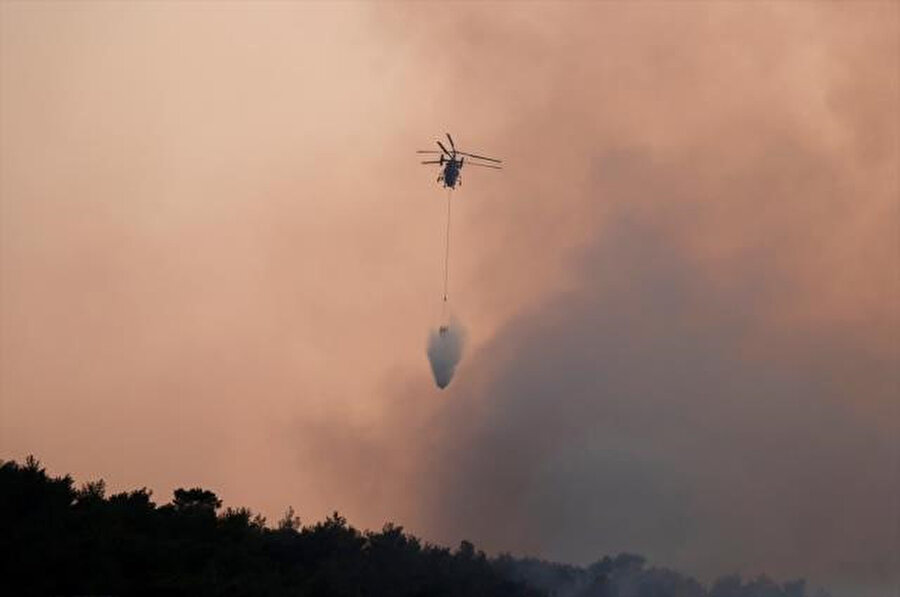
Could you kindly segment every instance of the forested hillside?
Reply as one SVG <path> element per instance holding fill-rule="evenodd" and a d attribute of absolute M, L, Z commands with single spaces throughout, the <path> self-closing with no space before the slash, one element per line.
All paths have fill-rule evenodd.
<path fill-rule="evenodd" d="M 736 576 L 723 578 L 708 588 L 693 579 L 670 570 L 647 567 L 643 558 L 625 554 L 604 558 L 585 568 L 501 555 L 492 559 L 464 540 L 456 550 L 429 544 L 388 523 L 378 532 L 357 530 L 337 513 L 320 522 L 303 527 L 291 509 L 273 526 L 246 508 L 222 508 L 222 502 L 213 492 L 199 488 L 175 490 L 172 502 L 157 507 L 146 488 L 107 496 L 103 481 L 88 482 L 77 488 L 71 476 L 53 477 L 32 457 L 23 464 L 0 460 L 0 540 L 4 557 L 0 559 L 0 574 L 8 595 L 178 595 L 407 596 L 523 596 L 555 595 L 570 597 L 807 597 L 803 580 L 781 585 L 763 578 L 744 583 Z"/>

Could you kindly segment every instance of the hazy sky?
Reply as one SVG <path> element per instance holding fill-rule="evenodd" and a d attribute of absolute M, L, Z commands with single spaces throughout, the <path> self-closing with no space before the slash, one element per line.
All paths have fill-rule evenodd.
<path fill-rule="evenodd" d="M 377 527 L 390 519 L 431 540 L 583 563 L 625 549 L 707 579 L 730 571 L 809 579 L 845 595 L 893 596 L 898 580 L 900 477 L 900 279 L 900 117 L 900 6 L 895 2 L 366 4 L 340 3 L 1 3 L 0 23 L 0 457 L 20 459 L 33 452 L 55 472 L 106 480 L 113 491 L 148 485 L 162 503 L 176 486 L 200 485 L 276 519 L 291 504 L 308 523 L 337 508 L 358 526 Z M 450 283 L 453 311 L 469 332 L 466 353 L 448 390 L 434 388 L 424 343 L 440 314 L 445 196 L 416 154 L 446 130 L 467 150 L 504 158 L 504 171 L 466 169 L 454 202 Z"/>

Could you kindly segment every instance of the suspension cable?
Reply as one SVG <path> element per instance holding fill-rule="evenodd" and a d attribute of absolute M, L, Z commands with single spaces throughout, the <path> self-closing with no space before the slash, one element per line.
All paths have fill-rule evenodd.
<path fill-rule="evenodd" d="M 447 196 L 447 219 L 445 237 L 445 253 L 444 276 L 444 285 L 443 300 L 446 304 L 448 300 L 449 262 L 450 240 L 451 208 L 451 199 L 452 189 L 448 187 Z"/>

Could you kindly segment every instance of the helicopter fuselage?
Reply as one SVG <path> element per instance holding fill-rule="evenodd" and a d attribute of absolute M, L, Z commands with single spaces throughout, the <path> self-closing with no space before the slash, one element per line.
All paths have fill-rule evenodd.
<path fill-rule="evenodd" d="M 454 188 L 458 182 L 459 178 L 460 170 L 462 166 L 462 160 L 450 159 L 445 164 L 441 179 L 445 187 Z"/>

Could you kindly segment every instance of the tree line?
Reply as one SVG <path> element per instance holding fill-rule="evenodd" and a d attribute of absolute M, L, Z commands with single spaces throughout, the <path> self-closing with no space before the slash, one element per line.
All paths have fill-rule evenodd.
<path fill-rule="evenodd" d="M 0 588 L 6 595 L 222 595 L 348 597 L 387 596 L 410 597 L 808 597 L 803 580 L 779 584 L 763 577 L 745 582 L 737 576 L 725 577 L 707 587 L 687 576 L 666 569 L 647 567 L 643 558 L 626 554 L 604 558 L 585 568 L 502 554 L 491 558 L 465 540 L 455 550 L 427 543 L 389 522 L 379 531 L 359 531 L 337 512 L 317 523 L 303 526 L 291 508 L 274 526 L 247 508 L 224 508 L 217 494 L 201 488 L 176 489 L 171 501 L 158 507 L 147 488 L 108 495 L 102 479 L 76 487 L 71 475 L 52 477 L 33 456 L 22 463 L 0 460 Z"/>

